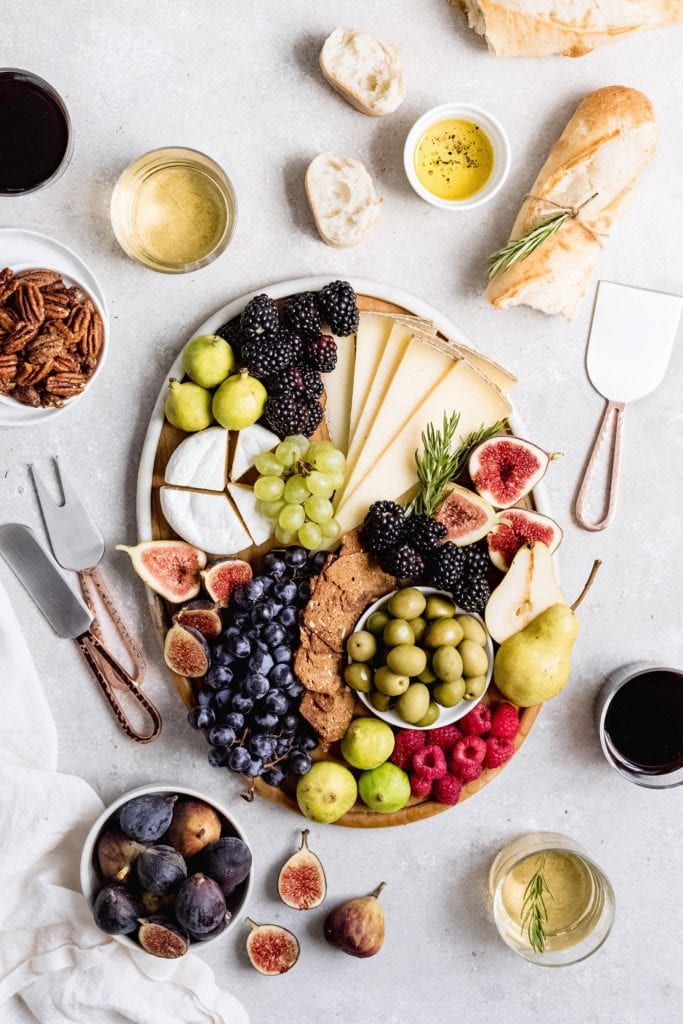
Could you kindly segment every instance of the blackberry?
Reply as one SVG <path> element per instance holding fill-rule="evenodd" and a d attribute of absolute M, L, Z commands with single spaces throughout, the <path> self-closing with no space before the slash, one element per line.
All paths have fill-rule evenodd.
<path fill-rule="evenodd" d="M 317 304 L 317 297 L 314 293 L 306 292 L 295 296 L 288 300 L 284 307 L 283 318 L 286 325 L 295 333 L 299 335 L 304 339 L 313 338 L 321 333 L 322 324 Z"/>
<path fill-rule="evenodd" d="M 252 375 L 258 378 L 269 377 L 293 364 L 294 358 L 294 350 L 292 344 L 292 335 L 284 329 L 280 329 L 274 338 L 266 338 L 263 334 L 249 341 L 242 347 L 242 360 Z"/>
<path fill-rule="evenodd" d="M 318 371 L 306 365 L 286 367 L 266 380 L 266 387 L 269 395 L 278 396 L 290 391 L 303 392 L 314 398 L 319 398 L 322 394 L 324 389 L 322 379 Z"/>
<path fill-rule="evenodd" d="M 299 371 L 302 377 L 304 385 L 304 389 L 312 398 L 321 398 L 324 388 L 323 382 L 319 371 L 311 366 L 305 364 L 299 367 Z"/>
<path fill-rule="evenodd" d="M 407 521 L 406 540 L 414 549 L 424 555 L 429 554 L 438 547 L 448 531 L 446 525 L 426 515 L 418 514 L 409 517 Z"/>
<path fill-rule="evenodd" d="M 396 548 L 381 552 L 379 559 L 382 570 L 390 575 L 403 579 L 418 581 L 425 576 L 425 561 L 422 555 L 406 543 Z"/>
<path fill-rule="evenodd" d="M 263 418 L 268 427 L 283 438 L 290 435 L 302 434 L 308 437 L 313 433 L 322 420 L 323 411 L 319 402 L 302 392 L 288 391 L 281 395 L 271 397 L 267 400 Z"/>
<path fill-rule="evenodd" d="M 335 281 L 325 286 L 318 294 L 318 308 L 323 322 L 329 325 L 335 335 L 346 336 L 352 334 L 357 330 L 359 321 L 359 314 L 356 301 L 356 295 L 351 285 L 344 281 Z"/>
<path fill-rule="evenodd" d="M 370 508 L 361 531 L 361 540 L 368 551 L 375 555 L 400 545 L 404 538 L 406 530 L 406 520 L 404 510 L 396 503 L 389 501 L 381 501 L 373 504 Z"/>
<path fill-rule="evenodd" d="M 469 580 L 462 579 L 452 591 L 454 599 L 459 606 L 468 612 L 476 612 L 483 615 L 491 593 L 490 586 L 486 577 L 482 576 Z"/>
<path fill-rule="evenodd" d="M 321 334 L 316 337 L 308 340 L 305 344 L 305 354 L 306 360 L 312 367 L 321 372 L 326 373 L 331 372 L 335 368 L 337 360 L 337 347 L 334 338 L 328 335 Z"/>
<path fill-rule="evenodd" d="M 215 333 L 229 343 L 238 361 L 241 359 L 241 351 L 245 340 L 241 330 L 239 317 L 221 326 Z"/>
<path fill-rule="evenodd" d="M 466 571 L 467 559 L 466 549 L 457 546 L 451 542 L 447 542 L 436 549 L 431 559 L 431 571 L 434 584 L 439 588 L 453 592 Z"/>
<path fill-rule="evenodd" d="M 277 306 L 272 299 L 265 294 L 261 294 L 254 297 L 246 306 L 240 317 L 240 325 L 242 333 L 247 341 L 258 339 L 275 339 L 279 326 L 279 319 Z"/>

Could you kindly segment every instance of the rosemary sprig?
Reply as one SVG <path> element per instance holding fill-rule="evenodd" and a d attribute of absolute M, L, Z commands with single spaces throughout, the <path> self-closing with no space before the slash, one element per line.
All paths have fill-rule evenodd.
<path fill-rule="evenodd" d="M 456 442 L 456 433 L 460 418 L 459 412 L 454 412 L 449 415 L 444 414 L 442 427 L 439 431 L 434 424 L 430 424 L 422 434 L 422 451 L 415 453 L 416 467 L 419 489 L 418 494 L 406 509 L 407 514 L 420 514 L 433 515 L 443 500 L 447 484 L 456 479 L 461 472 L 473 448 L 483 441 L 501 432 L 506 425 L 505 421 L 500 421 L 489 427 L 482 427 Z"/>
<path fill-rule="evenodd" d="M 546 948 L 546 941 L 545 926 L 547 922 L 547 910 L 545 900 L 546 895 L 554 898 L 543 873 L 545 861 L 545 856 L 541 855 L 539 866 L 527 884 L 523 897 L 521 927 L 522 931 L 526 930 L 531 948 L 538 953 L 543 953 Z"/>
<path fill-rule="evenodd" d="M 553 215 L 519 238 L 510 241 L 504 246 L 493 253 L 488 260 L 488 277 L 490 280 L 514 264 L 527 258 L 535 249 L 559 230 L 568 218 L 575 216 L 572 210 L 563 210 Z"/>

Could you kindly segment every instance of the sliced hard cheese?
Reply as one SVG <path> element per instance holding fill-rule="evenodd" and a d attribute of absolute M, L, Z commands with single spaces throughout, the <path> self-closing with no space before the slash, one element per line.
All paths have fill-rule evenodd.
<path fill-rule="evenodd" d="M 369 432 L 361 442 L 362 446 L 355 464 L 348 476 L 341 505 L 391 444 L 413 412 L 428 400 L 441 379 L 453 369 L 455 358 L 412 338 L 383 397 Z"/>
<path fill-rule="evenodd" d="M 264 516 L 258 509 L 258 500 L 255 495 L 252 487 L 240 484 L 230 483 L 227 488 L 251 537 L 254 544 L 262 544 L 271 537 L 273 530 L 273 523 Z"/>
<path fill-rule="evenodd" d="M 346 469 L 346 483 L 338 490 L 336 500 L 340 505 L 342 496 L 345 492 L 366 439 L 389 386 L 402 360 L 412 335 L 410 330 L 402 325 L 394 324 L 386 341 L 373 379 L 370 384 L 360 416 L 347 454 Z"/>
<path fill-rule="evenodd" d="M 251 540 L 231 502 L 225 493 L 210 494 L 162 487 L 160 491 L 161 508 L 164 516 L 171 527 L 181 538 L 211 554 L 232 554 L 250 546 Z"/>
<path fill-rule="evenodd" d="M 230 473 L 230 480 L 237 480 L 246 474 L 253 466 L 255 460 L 259 454 L 273 449 L 279 444 L 280 438 L 272 432 L 258 424 L 254 424 L 237 432 L 235 446 Z"/>
<path fill-rule="evenodd" d="M 517 382 L 517 378 L 507 370 L 478 352 L 456 342 L 454 344 L 457 352 L 472 366 L 491 381 L 506 397 Z"/>
<path fill-rule="evenodd" d="M 337 362 L 334 370 L 325 376 L 325 391 L 326 395 L 325 414 L 330 439 L 337 449 L 346 454 L 348 450 L 351 408 L 355 360 L 356 335 L 335 338 L 337 349 Z"/>
<path fill-rule="evenodd" d="M 190 435 L 182 441 L 170 456 L 165 471 L 165 482 L 170 485 L 217 491 L 223 491 L 225 487 L 229 432 L 221 427 L 213 427 Z"/>
<path fill-rule="evenodd" d="M 422 433 L 430 423 L 441 424 L 444 416 L 456 411 L 460 413 L 458 435 L 463 436 L 483 425 L 487 426 L 510 415 L 511 407 L 505 397 L 464 360 L 455 365 L 437 385 L 423 405 L 413 413 L 389 447 L 376 462 L 336 514 L 344 533 L 361 523 L 370 505 L 376 500 L 394 499 L 410 489 L 416 483 L 415 452 L 421 448 Z"/>
<path fill-rule="evenodd" d="M 356 428 L 366 402 L 367 396 L 393 325 L 392 320 L 361 311 L 356 338 L 356 346 L 349 430 L 349 445 L 352 445 Z"/>

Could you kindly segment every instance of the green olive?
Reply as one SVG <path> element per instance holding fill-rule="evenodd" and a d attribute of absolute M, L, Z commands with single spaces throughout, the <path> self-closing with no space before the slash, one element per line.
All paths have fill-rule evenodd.
<path fill-rule="evenodd" d="M 387 647 L 394 647 L 403 644 L 413 645 L 415 641 L 415 637 L 412 628 L 405 619 L 397 618 L 388 622 L 383 631 L 383 640 Z"/>
<path fill-rule="evenodd" d="M 434 724 L 438 719 L 440 715 L 440 710 L 439 706 L 435 701 L 431 701 L 425 715 L 416 724 L 417 727 L 428 727 Z"/>
<path fill-rule="evenodd" d="M 425 619 L 421 617 L 417 617 L 408 621 L 413 631 L 416 643 L 420 643 L 427 627 L 427 623 Z"/>
<path fill-rule="evenodd" d="M 486 677 L 482 675 L 478 676 L 472 677 L 465 679 L 466 689 L 464 695 L 464 699 L 470 701 L 480 698 L 484 693 L 486 689 Z"/>
<path fill-rule="evenodd" d="M 426 684 L 431 684 L 437 681 L 437 677 L 431 669 L 428 663 L 424 670 L 416 677 L 418 681 L 422 682 Z"/>
<path fill-rule="evenodd" d="M 437 676 L 441 681 L 446 683 L 454 681 L 460 678 L 463 673 L 463 665 L 461 656 L 454 646 L 442 646 L 435 651 L 432 657 L 431 667 Z"/>
<path fill-rule="evenodd" d="M 395 673 L 412 677 L 419 675 L 427 666 L 427 656 L 425 651 L 419 647 L 405 644 L 392 648 L 387 657 L 387 665 Z"/>
<path fill-rule="evenodd" d="M 452 617 L 455 613 L 455 605 L 451 602 L 439 596 L 432 595 L 427 599 L 424 617 L 430 621 L 441 618 L 448 617 Z"/>
<path fill-rule="evenodd" d="M 372 688 L 373 673 L 371 669 L 366 663 L 354 662 L 346 666 L 344 673 L 344 680 L 354 691 L 368 693 Z"/>
<path fill-rule="evenodd" d="M 463 637 L 462 629 L 458 623 L 454 618 L 441 618 L 432 622 L 428 627 L 424 636 L 424 642 L 427 647 L 434 649 L 445 645 L 456 646 L 462 641 Z"/>
<path fill-rule="evenodd" d="M 461 673 L 466 677 L 471 677 L 482 676 L 486 674 L 488 667 L 488 657 L 486 651 L 478 644 L 474 641 L 470 640 L 463 640 L 459 645 L 458 650 L 462 659 L 463 668 Z"/>
<path fill-rule="evenodd" d="M 410 681 L 408 676 L 399 674 L 392 671 L 389 667 L 385 665 L 376 670 L 374 677 L 374 685 L 380 692 L 390 697 L 395 697 L 401 695 L 407 690 Z"/>
<path fill-rule="evenodd" d="M 425 609 L 427 603 L 424 594 L 416 588 L 410 587 L 398 591 L 390 599 L 387 606 L 389 611 L 394 617 L 409 620 L 420 616 Z"/>
<path fill-rule="evenodd" d="M 381 636 L 386 625 L 390 621 L 391 617 L 386 611 L 379 610 L 372 613 L 367 620 L 366 625 L 367 630 L 376 636 Z"/>
<path fill-rule="evenodd" d="M 408 688 L 399 698 L 396 705 L 396 711 L 403 720 L 410 724 L 415 724 L 427 714 L 431 699 L 430 692 L 426 685 L 419 683 L 413 683 Z"/>
<path fill-rule="evenodd" d="M 383 712 L 389 710 L 392 703 L 392 698 L 388 695 L 386 695 L 377 690 L 373 690 L 369 696 L 369 701 L 376 710 Z"/>
<path fill-rule="evenodd" d="M 450 682 L 440 684 L 434 687 L 433 692 L 434 699 L 441 705 L 448 708 L 453 707 L 461 701 L 465 694 L 466 684 L 464 679 L 461 678 Z"/>
<path fill-rule="evenodd" d="M 487 642 L 487 634 L 483 625 L 472 615 L 458 615 L 457 620 L 461 627 L 463 632 L 463 639 L 470 640 L 484 647 Z"/>
<path fill-rule="evenodd" d="M 377 642 L 375 636 L 370 632 L 362 630 L 353 633 L 348 637 L 346 645 L 348 655 L 353 661 L 364 662 L 371 660 L 377 652 Z"/>

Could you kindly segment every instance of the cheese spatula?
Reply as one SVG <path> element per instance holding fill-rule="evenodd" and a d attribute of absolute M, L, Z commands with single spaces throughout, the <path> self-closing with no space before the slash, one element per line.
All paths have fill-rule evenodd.
<path fill-rule="evenodd" d="M 610 524 L 616 512 L 621 451 L 623 420 L 626 404 L 649 394 L 661 383 L 669 362 L 683 305 L 683 297 L 641 288 L 601 281 L 598 288 L 586 358 L 587 372 L 594 387 L 608 402 L 592 448 L 575 502 L 575 517 L 580 526 L 591 531 L 600 531 Z M 611 429 L 612 433 L 609 479 L 604 514 L 598 522 L 589 522 L 586 513 L 590 480 L 602 446 Z"/>

